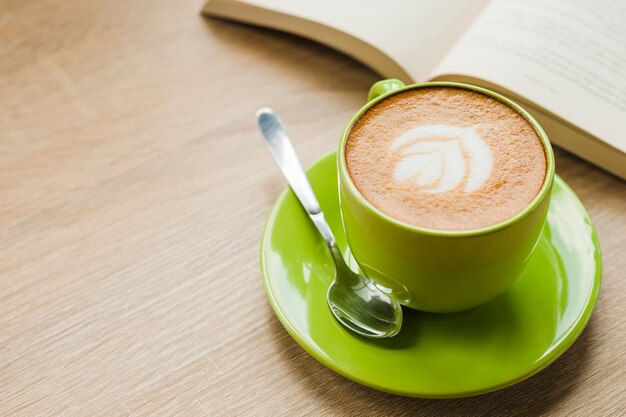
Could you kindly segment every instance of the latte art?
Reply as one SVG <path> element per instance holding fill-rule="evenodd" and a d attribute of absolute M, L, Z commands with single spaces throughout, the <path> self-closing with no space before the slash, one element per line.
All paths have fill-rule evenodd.
<path fill-rule="evenodd" d="M 399 136 L 390 145 L 391 150 L 400 150 L 402 157 L 396 165 L 393 174 L 394 179 L 400 181 L 414 180 L 423 192 L 434 194 L 446 192 L 462 186 L 464 191 L 470 193 L 480 188 L 490 176 L 493 164 L 493 158 L 488 146 L 476 131 L 477 127 L 463 128 L 455 126 L 438 124 L 417 126 Z"/>
<path fill-rule="evenodd" d="M 547 162 L 545 149 L 533 125 L 517 110 L 503 102 L 484 94 L 459 87 L 417 87 L 391 95 L 378 102 L 361 115 L 351 128 L 345 146 L 345 161 L 350 176 L 362 196 L 374 207 L 390 217 L 408 224 L 435 230 L 469 230 L 483 228 L 510 218 L 526 208 L 541 188 L 546 174 Z"/>

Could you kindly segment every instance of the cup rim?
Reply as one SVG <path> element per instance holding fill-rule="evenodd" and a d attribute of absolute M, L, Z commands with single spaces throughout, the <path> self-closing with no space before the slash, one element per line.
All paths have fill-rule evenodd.
<path fill-rule="evenodd" d="M 356 113 L 343 131 L 337 154 L 338 170 L 349 190 L 356 199 L 371 212 L 379 218 L 401 229 L 426 235 L 444 237 L 466 237 L 484 235 L 496 232 L 519 222 L 532 213 L 541 203 L 551 189 L 555 174 L 555 166 L 553 150 L 546 133 L 530 113 L 510 99 L 488 89 L 463 83 L 438 81 L 413 84 L 385 93 L 368 102 Z M 411 90 L 438 86 L 443 87 L 452 87 L 464 89 L 480 93 L 500 101 L 515 110 L 531 124 L 541 140 L 546 156 L 546 174 L 540 190 L 525 208 L 513 216 L 500 222 L 482 228 L 459 230 L 440 230 L 417 226 L 393 218 L 374 206 L 363 196 L 354 183 L 348 171 L 345 159 L 345 146 L 350 132 L 355 123 L 362 117 L 364 113 L 379 102 L 393 95 Z"/>

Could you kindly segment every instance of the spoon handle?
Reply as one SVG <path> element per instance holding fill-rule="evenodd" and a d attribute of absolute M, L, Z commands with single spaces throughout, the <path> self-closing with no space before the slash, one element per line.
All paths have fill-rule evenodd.
<path fill-rule="evenodd" d="M 331 230 L 326 221 L 318 201 L 299 160 L 284 127 L 278 118 L 270 108 L 260 108 L 256 114 L 258 124 L 270 153 L 286 179 L 292 190 L 331 250 L 336 249 L 336 242 Z"/>

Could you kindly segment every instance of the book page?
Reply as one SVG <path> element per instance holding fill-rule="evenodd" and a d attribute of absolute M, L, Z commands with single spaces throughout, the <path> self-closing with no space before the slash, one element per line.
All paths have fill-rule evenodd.
<path fill-rule="evenodd" d="M 626 2 L 606 0 L 591 1 L 579 0 L 525 0 L 492 0 L 450 52 L 435 69 L 430 77 L 439 78 L 447 74 L 457 74 L 481 79 L 500 86 L 524 98 L 621 151 L 626 153 Z"/>
<path fill-rule="evenodd" d="M 463 0 L 398 0 L 391 2 L 383 2 L 376 0 L 327 0 L 305 1 L 281 0 L 210 0 L 205 10 L 211 13 L 224 3 L 251 5 L 258 11 L 271 11 L 281 14 L 261 18 L 258 14 L 249 16 L 245 20 L 309 37 L 339 49 L 359 59 L 385 77 L 393 76 L 405 78 L 404 82 L 423 81 L 440 60 L 458 39 L 488 0 L 467 1 Z M 337 39 L 340 33 L 344 33 L 365 43 L 385 54 L 403 70 L 398 73 L 390 74 L 384 65 L 378 65 L 367 58 L 373 54 L 347 49 L 359 47 L 357 43 L 344 43 L 342 48 L 341 42 Z M 243 16 L 243 8 L 228 14 L 215 13 L 242 20 Z M 335 30 L 334 35 L 325 33 L 319 25 L 315 27 L 307 26 L 310 21 Z M 293 17 L 301 19 L 300 24 Z"/>

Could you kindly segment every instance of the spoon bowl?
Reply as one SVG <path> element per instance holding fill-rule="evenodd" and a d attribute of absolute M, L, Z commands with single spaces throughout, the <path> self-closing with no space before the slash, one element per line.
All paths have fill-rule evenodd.
<path fill-rule="evenodd" d="M 398 303 L 390 302 L 389 297 L 374 285 L 372 281 L 362 275 L 353 273 L 358 281 L 351 286 L 342 285 L 334 279 L 327 292 L 327 301 L 333 315 L 342 325 L 356 333 L 373 338 L 382 338 L 395 336 L 400 331 L 402 323 L 402 310 Z"/>

